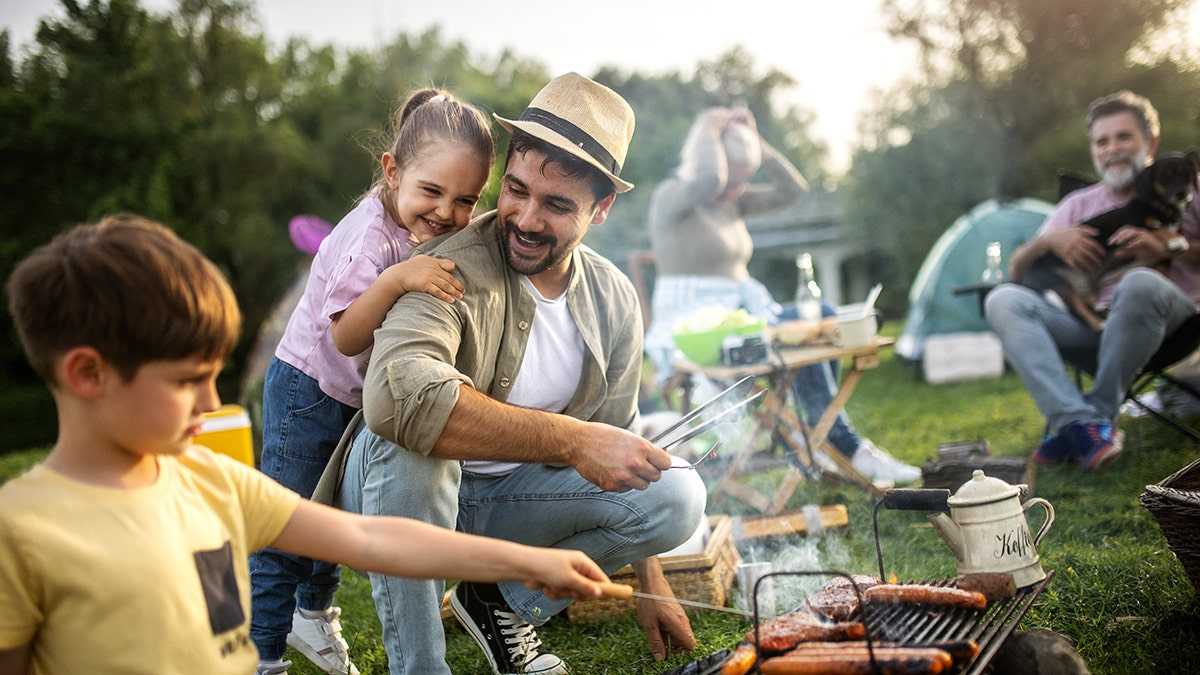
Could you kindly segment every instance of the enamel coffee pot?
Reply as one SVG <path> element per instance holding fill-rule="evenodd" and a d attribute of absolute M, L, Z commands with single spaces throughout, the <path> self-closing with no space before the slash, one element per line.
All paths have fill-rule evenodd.
<path fill-rule="evenodd" d="M 1016 587 L 1025 587 L 1040 581 L 1046 577 L 1036 548 L 1054 522 L 1054 509 L 1050 503 L 1040 498 L 1029 499 L 1022 504 L 1019 496 L 1028 489 L 1026 485 L 1011 485 L 1000 479 L 986 476 L 982 470 L 974 470 L 972 478 L 962 485 L 956 493 L 947 499 L 949 513 L 932 513 L 929 519 L 956 556 L 958 574 L 989 572 L 1013 574 Z M 1046 518 L 1035 536 L 1031 535 L 1025 512 L 1034 505 L 1043 507 Z"/>

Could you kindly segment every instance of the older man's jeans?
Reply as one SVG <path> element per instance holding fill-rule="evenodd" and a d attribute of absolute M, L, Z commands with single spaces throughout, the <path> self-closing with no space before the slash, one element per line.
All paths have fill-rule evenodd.
<path fill-rule="evenodd" d="M 351 448 L 336 504 L 343 509 L 369 515 L 404 516 L 447 527 L 530 545 L 583 550 L 609 574 L 629 563 L 667 551 L 687 540 L 696 530 L 705 508 L 705 488 L 694 470 L 668 470 L 649 489 L 624 492 L 600 492 L 573 469 L 531 463 L 506 476 L 493 477 L 462 472 L 459 461 L 441 460 L 408 451 L 360 426 Z M 448 674 L 440 607 L 445 585 L 443 581 L 414 580 L 371 574 L 370 578 L 392 675 Z M 569 600 L 553 601 L 512 581 L 500 586 L 509 607 L 532 625 L 540 625 L 570 604 Z M 418 549 L 426 544 L 411 542 Z"/>
<path fill-rule="evenodd" d="M 840 360 L 834 360 L 799 368 L 791 384 L 792 396 L 802 409 L 803 417 L 809 425 L 815 426 L 837 393 L 840 373 Z M 847 458 L 853 457 L 861 442 L 861 437 L 852 426 L 846 413 L 843 409 L 837 415 L 825 439 Z M 794 303 L 783 305 L 779 321 L 795 320 L 799 318 L 798 306 Z M 822 302 L 822 317 L 829 317 L 836 314 L 836 309 L 827 302 Z"/>
<path fill-rule="evenodd" d="M 999 285 L 986 298 L 987 320 L 1000 339 L 1006 359 L 1020 377 L 1051 429 L 1059 430 L 1074 422 L 1113 424 L 1131 383 L 1168 335 L 1174 332 L 1197 308 L 1170 280 L 1151 269 L 1135 269 L 1126 274 L 1116 286 L 1105 328 L 1097 334 L 1068 312 L 1052 305 L 1034 290 L 1012 283 Z M 1095 375 L 1090 392 L 1082 393 L 1064 367 L 1069 362 Z"/>

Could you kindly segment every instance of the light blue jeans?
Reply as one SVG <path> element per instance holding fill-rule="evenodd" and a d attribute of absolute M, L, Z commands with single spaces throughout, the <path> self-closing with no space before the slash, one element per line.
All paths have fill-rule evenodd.
<path fill-rule="evenodd" d="M 1114 424 L 1129 386 L 1167 336 L 1179 328 L 1197 309 L 1190 299 L 1168 279 L 1153 270 L 1141 268 L 1129 272 L 1117 284 L 1104 330 L 1096 334 L 1073 315 L 1048 303 L 1039 293 L 1010 282 L 996 287 L 986 298 L 986 320 L 999 337 L 1007 360 L 1021 379 L 1052 430 L 1061 430 L 1073 422 Z M 1095 375 L 1091 391 L 1081 392 L 1064 366 L 1069 362 Z"/>
<path fill-rule="evenodd" d="M 493 477 L 462 472 L 459 461 L 437 459 L 408 451 L 360 426 L 351 447 L 336 504 L 342 509 L 369 515 L 405 516 L 449 528 L 532 545 L 582 550 L 609 574 L 629 563 L 667 551 L 687 540 L 695 531 L 705 510 L 705 487 L 695 471 L 683 469 L 664 472 L 662 479 L 643 491 L 600 492 L 573 469 L 528 463 L 507 476 Z M 445 640 L 439 612 L 445 581 L 418 580 L 369 574 L 392 675 L 450 675 L 445 662 Z M 569 600 L 554 601 L 513 581 L 499 586 L 510 608 L 531 624 L 541 625 L 570 604 Z"/>
<path fill-rule="evenodd" d="M 791 384 L 793 399 L 799 406 L 806 422 L 814 427 L 838 392 L 841 360 L 833 360 L 799 368 Z M 843 408 L 836 417 L 826 439 L 831 445 L 848 458 L 852 458 L 861 443 L 861 438 L 851 424 L 847 414 Z M 794 302 L 783 306 L 779 318 L 781 322 L 800 318 L 798 308 Z M 822 302 L 822 317 L 828 317 L 836 315 L 836 309 L 827 302 Z"/>
<path fill-rule="evenodd" d="M 286 362 L 273 358 L 268 366 L 264 384 L 262 473 L 305 497 L 310 497 L 346 426 L 356 410 L 326 395 L 315 380 Z M 309 559 L 268 547 L 252 554 L 249 561 L 252 611 L 250 634 L 263 660 L 279 659 L 284 655 L 295 608 L 322 610 L 331 606 L 340 580 L 339 567 L 332 563 Z"/>

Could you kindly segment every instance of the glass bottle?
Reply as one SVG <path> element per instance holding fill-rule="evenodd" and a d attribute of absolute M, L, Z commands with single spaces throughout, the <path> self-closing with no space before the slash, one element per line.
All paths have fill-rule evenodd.
<path fill-rule="evenodd" d="M 822 293 L 815 279 L 812 262 L 811 255 L 806 252 L 800 254 L 796 260 L 799 276 L 795 299 L 800 318 L 806 321 L 819 321 L 822 317 Z"/>
<path fill-rule="evenodd" d="M 1004 279 L 1004 272 L 1001 265 L 1001 246 L 1000 242 L 993 241 L 987 245 L 986 252 L 986 266 L 981 278 L 982 284 L 993 285 L 1001 283 Z"/>

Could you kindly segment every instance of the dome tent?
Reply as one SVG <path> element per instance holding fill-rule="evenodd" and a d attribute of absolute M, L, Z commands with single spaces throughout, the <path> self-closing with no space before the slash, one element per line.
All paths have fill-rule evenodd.
<path fill-rule="evenodd" d="M 1020 199 L 1001 202 L 993 199 L 983 202 L 961 217 L 941 235 L 926 257 L 910 289 L 909 308 L 904 327 L 895 345 L 896 355 L 911 361 L 919 361 L 923 358 L 925 341 L 929 336 L 956 333 L 991 332 L 979 309 L 979 297 L 973 293 L 954 295 L 953 288 L 978 284 L 985 265 L 985 251 L 989 242 L 996 241 L 1001 243 L 1003 269 L 1007 270 L 1009 257 L 1014 249 L 1032 237 L 1053 210 L 1053 205 L 1037 199 Z"/>

